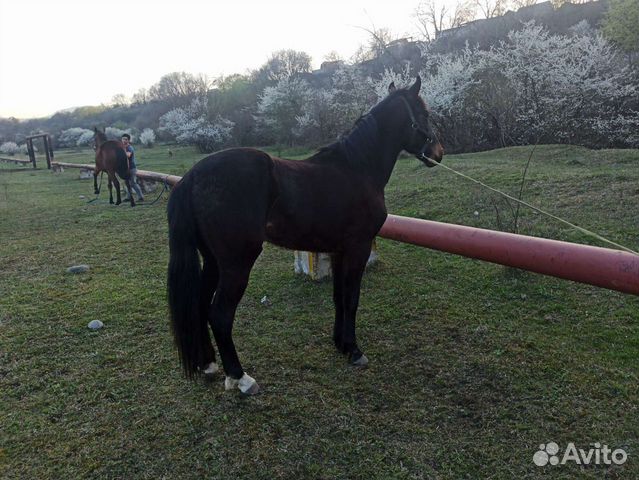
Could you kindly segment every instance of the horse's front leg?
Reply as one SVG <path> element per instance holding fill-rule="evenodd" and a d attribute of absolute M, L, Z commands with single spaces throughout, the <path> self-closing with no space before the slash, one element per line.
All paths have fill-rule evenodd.
<path fill-rule="evenodd" d="M 93 177 L 94 179 L 94 194 L 98 195 L 100 193 L 98 188 L 97 179 L 98 173 L 97 169 L 95 170 L 94 171 Z"/>
<path fill-rule="evenodd" d="M 366 263 L 370 253 L 372 242 L 366 242 L 348 249 L 343 255 L 341 269 L 342 281 L 343 315 L 343 319 L 341 343 L 341 351 L 349 355 L 349 363 L 355 366 L 362 367 L 368 365 L 368 360 L 358 347 L 356 339 L 356 317 L 359 301 L 361 281 L 365 269 Z"/>
<path fill-rule="evenodd" d="M 342 266 L 343 262 L 343 255 L 340 253 L 336 253 L 331 256 L 331 264 L 333 279 L 333 298 L 335 310 L 335 318 L 333 332 L 333 340 L 337 348 L 340 352 L 345 353 L 342 339 L 342 335 L 344 320 L 344 307 L 343 284 L 344 279 Z"/>

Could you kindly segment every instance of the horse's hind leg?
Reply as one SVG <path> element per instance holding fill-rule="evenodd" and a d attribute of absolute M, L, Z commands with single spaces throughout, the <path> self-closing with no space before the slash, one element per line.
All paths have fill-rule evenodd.
<path fill-rule="evenodd" d="M 209 325 L 213 326 L 213 313 L 211 303 L 219 281 L 219 272 L 216 259 L 212 255 L 212 254 L 203 248 L 199 248 L 204 259 L 201 277 L 202 281 L 200 295 L 200 315 L 208 321 Z M 215 357 L 215 352 L 208 329 L 207 328 L 205 337 L 203 337 L 203 350 L 205 357 L 201 366 L 202 370 L 205 375 L 214 375 L 219 369 Z"/>
<path fill-rule="evenodd" d="M 232 330 L 235 313 L 238 305 L 245 291 L 249 279 L 250 271 L 262 248 L 260 243 L 253 248 L 242 252 L 240 261 L 237 255 L 233 255 L 234 263 L 227 266 L 220 266 L 220 278 L 213 302 L 212 309 L 212 328 L 226 375 L 225 386 L 227 390 L 238 387 L 242 393 L 250 395 L 257 393 L 259 389 L 257 382 L 244 372 L 237 354 L 232 337 Z"/>

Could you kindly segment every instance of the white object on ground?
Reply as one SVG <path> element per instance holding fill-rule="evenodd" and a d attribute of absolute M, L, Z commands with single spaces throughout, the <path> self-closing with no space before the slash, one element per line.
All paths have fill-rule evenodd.
<path fill-rule="evenodd" d="M 234 379 L 228 376 L 225 379 L 225 390 L 230 390 L 237 386 L 242 393 L 247 394 L 252 394 L 257 393 L 259 388 L 257 383 L 255 379 L 248 375 L 249 374 L 244 373 L 240 379 Z"/>
<path fill-rule="evenodd" d="M 219 369 L 219 367 L 216 362 L 212 362 L 207 365 L 203 372 L 206 375 L 211 375 L 216 373 Z"/>
<path fill-rule="evenodd" d="M 104 324 L 99 320 L 93 320 L 88 324 L 88 328 L 92 330 L 97 330 L 103 328 Z"/>

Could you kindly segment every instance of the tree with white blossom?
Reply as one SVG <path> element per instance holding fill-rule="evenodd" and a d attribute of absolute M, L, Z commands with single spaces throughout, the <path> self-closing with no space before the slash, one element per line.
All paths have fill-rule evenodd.
<path fill-rule="evenodd" d="M 78 138 L 76 142 L 77 147 L 93 145 L 94 141 L 94 132 L 91 130 L 85 130 Z"/>
<path fill-rule="evenodd" d="M 93 139 L 93 131 L 88 129 L 78 127 L 74 127 L 62 131 L 57 137 L 57 143 L 59 147 L 74 147 L 78 145 L 78 140 L 85 135 L 90 134 Z"/>
<path fill-rule="evenodd" d="M 632 72 L 625 66 L 616 49 L 598 33 L 584 24 L 575 26 L 569 35 L 553 35 L 541 26 L 529 23 L 520 30 L 509 33 L 507 40 L 488 51 L 466 47 L 463 51 L 442 55 L 428 55 L 422 74 L 424 81 L 423 93 L 436 116 L 448 144 L 455 149 L 471 150 L 516 144 L 565 142 L 596 146 L 608 145 L 633 146 L 638 144 L 637 134 L 639 121 L 637 99 L 639 92 Z"/>
<path fill-rule="evenodd" d="M 266 86 L 260 97 L 257 107 L 257 125 L 264 133 L 280 144 L 293 145 L 295 138 L 301 133 L 300 126 L 308 126 L 310 119 L 306 110 L 313 97 L 313 90 L 305 80 L 294 76 L 289 76 L 279 80 L 275 86 Z"/>
<path fill-rule="evenodd" d="M 155 136 L 155 132 L 150 128 L 145 128 L 141 133 L 139 137 L 139 142 L 143 145 L 148 148 L 152 147 L 155 142 L 156 137 Z"/>
<path fill-rule="evenodd" d="M 0 153 L 6 154 L 9 155 L 13 155 L 21 151 L 20 147 L 14 142 L 10 141 L 6 142 L 4 142 L 0 147 Z"/>
<path fill-rule="evenodd" d="M 160 117 L 160 130 L 174 137 L 178 143 L 195 145 L 203 154 L 220 149 L 230 141 L 234 123 L 218 115 L 213 120 L 209 119 L 208 107 L 206 98 L 197 97 L 187 106 L 174 109 Z"/>

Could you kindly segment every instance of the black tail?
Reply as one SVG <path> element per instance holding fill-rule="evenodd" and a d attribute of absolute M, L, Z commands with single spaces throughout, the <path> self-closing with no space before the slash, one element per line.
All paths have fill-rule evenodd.
<path fill-rule="evenodd" d="M 168 202 L 169 242 L 170 254 L 167 283 L 168 297 L 172 329 L 176 345 L 179 352 L 185 375 L 190 378 L 198 374 L 204 360 L 203 343 L 208 336 L 206 319 L 201 318 L 199 306 L 201 275 L 200 261 L 197 249 L 197 228 L 191 198 L 191 185 L 187 176 L 173 189 Z"/>
<path fill-rule="evenodd" d="M 117 171 L 118 176 L 124 180 L 128 179 L 130 177 L 130 173 L 128 165 L 128 161 L 126 153 L 122 148 L 115 148 L 117 163 L 116 173 Z"/>

